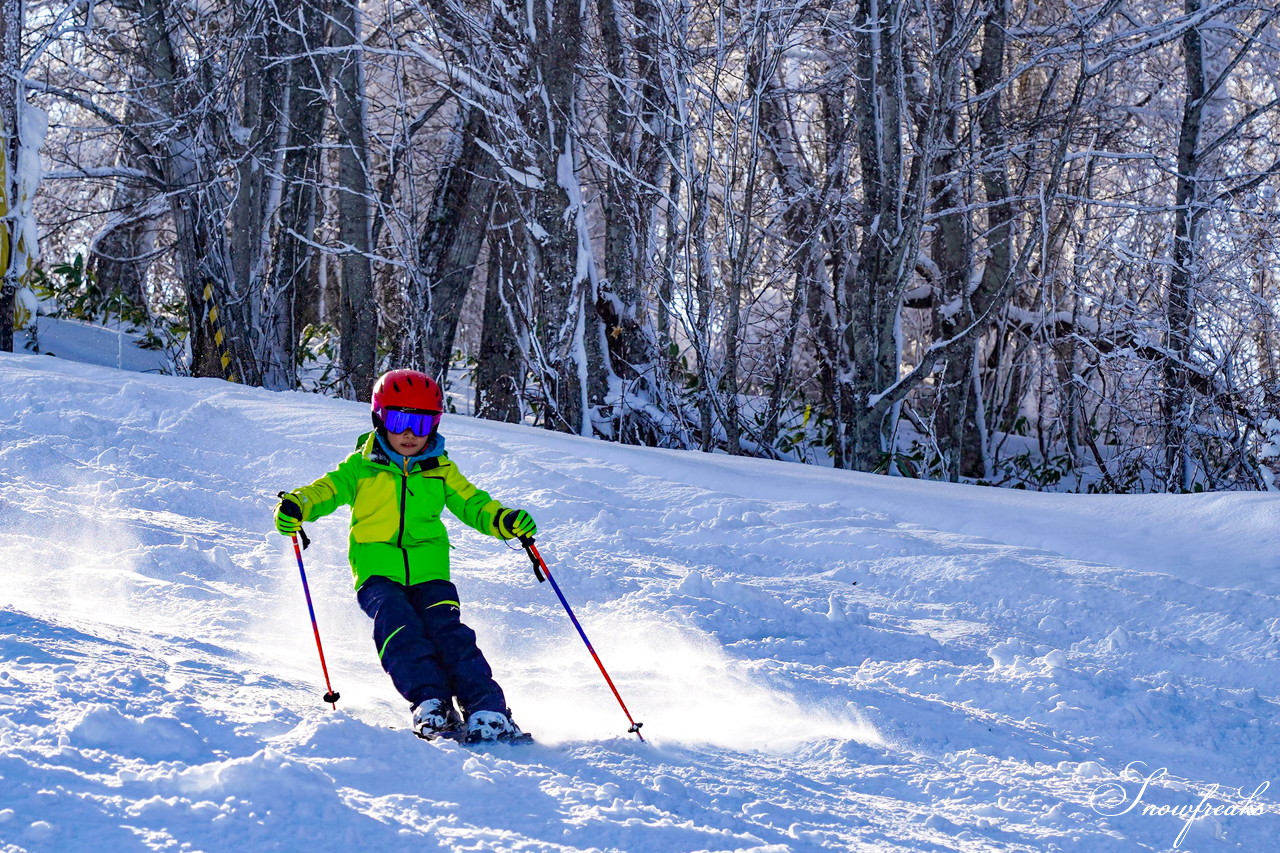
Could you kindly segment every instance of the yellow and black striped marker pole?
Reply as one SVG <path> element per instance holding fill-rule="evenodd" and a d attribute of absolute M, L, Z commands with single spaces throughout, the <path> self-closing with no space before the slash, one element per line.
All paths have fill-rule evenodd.
<path fill-rule="evenodd" d="M 213 332 L 213 337 L 218 353 L 224 376 L 229 382 L 238 383 L 239 379 L 231 369 L 232 357 L 226 345 L 227 338 L 223 329 L 219 322 L 220 313 L 217 306 L 213 301 L 214 290 L 212 281 L 207 281 L 203 293 L 203 297 L 206 307 L 206 314 L 209 325 Z"/>

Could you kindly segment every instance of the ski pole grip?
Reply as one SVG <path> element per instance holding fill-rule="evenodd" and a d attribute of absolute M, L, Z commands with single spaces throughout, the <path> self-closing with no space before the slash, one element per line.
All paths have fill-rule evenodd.
<path fill-rule="evenodd" d="M 298 532 L 299 537 L 301 541 L 301 547 L 303 551 L 309 548 L 310 540 L 304 530 L 300 525 Z M 282 500 L 288 498 L 288 493 L 281 491 L 277 494 Z M 290 501 L 292 503 L 291 498 Z"/>
<path fill-rule="evenodd" d="M 542 567 L 542 562 L 539 558 L 533 546 L 535 541 L 533 537 L 520 537 L 520 540 L 530 558 L 535 576 L 540 583 L 546 582 L 546 577 Z"/>

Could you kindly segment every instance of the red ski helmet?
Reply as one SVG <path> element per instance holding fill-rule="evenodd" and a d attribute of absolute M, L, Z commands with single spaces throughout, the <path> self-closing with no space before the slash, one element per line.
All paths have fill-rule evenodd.
<path fill-rule="evenodd" d="M 397 369 L 386 373 L 378 379 L 373 388 L 371 399 L 371 411 L 375 427 L 381 430 L 384 426 L 380 412 L 389 408 L 428 413 L 439 413 L 443 411 L 443 395 L 438 383 L 425 374 L 415 370 Z"/>

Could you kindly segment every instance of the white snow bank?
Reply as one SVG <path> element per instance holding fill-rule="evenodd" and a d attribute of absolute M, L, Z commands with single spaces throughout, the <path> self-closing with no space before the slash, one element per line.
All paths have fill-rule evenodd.
<path fill-rule="evenodd" d="M 160 374 L 172 370 L 167 355 L 162 351 L 141 349 L 136 345 L 142 336 L 127 331 L 71 320 L 42 316 L 35 321 L 40 354 L 69 361 L 115 368 L 128 371 Z M 30 350 L 32 334 L 29 328 L 15 333 L 15 351 Z"/>

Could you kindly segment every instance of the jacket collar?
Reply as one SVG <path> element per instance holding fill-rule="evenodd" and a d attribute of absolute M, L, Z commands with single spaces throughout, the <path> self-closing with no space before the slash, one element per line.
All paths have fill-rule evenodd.
<path fill-rule="evenodd" d="M 411 473 L 416 470 L 428 470 L 439 466 L 440 458 L 445 456 L 445 437 L 437 432 L 422 452 L 412 457 L 406 457 L 394 450 L 384 438 L 376 432 L 371 432 L 361 436 L 358 443 L 364 457 L 375 464 L 386 466 L 406 474 Z"/>

